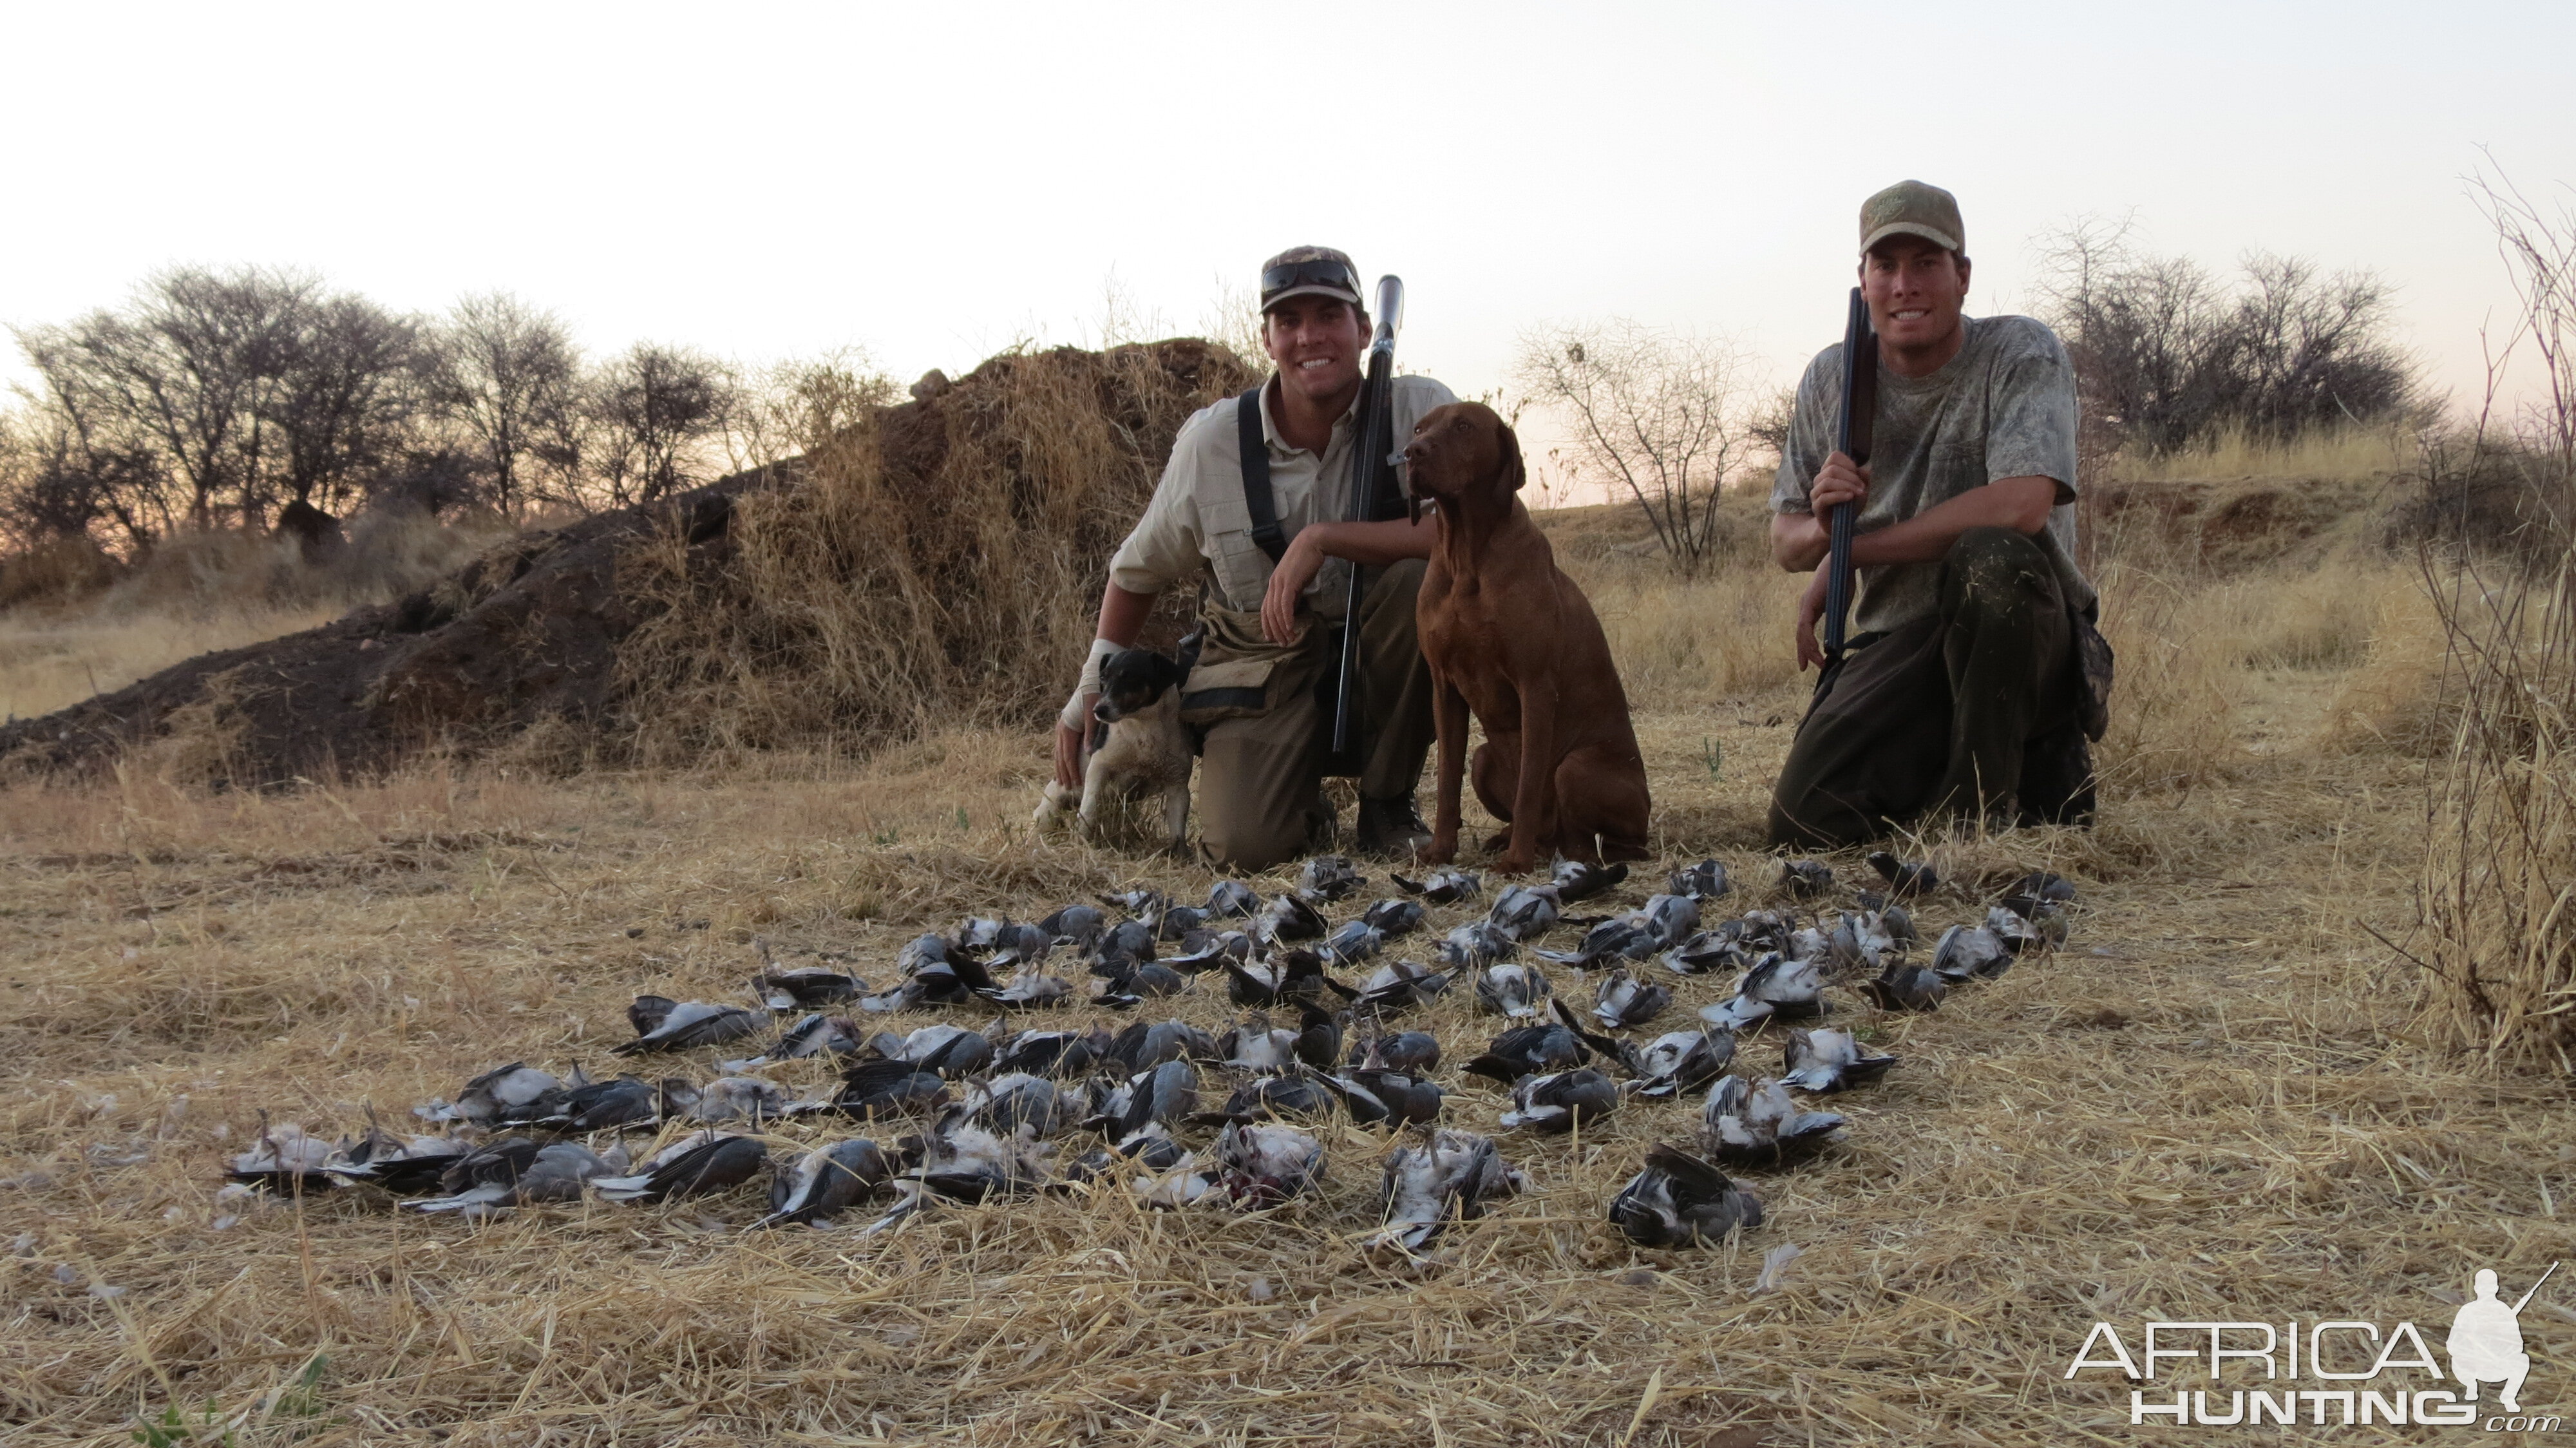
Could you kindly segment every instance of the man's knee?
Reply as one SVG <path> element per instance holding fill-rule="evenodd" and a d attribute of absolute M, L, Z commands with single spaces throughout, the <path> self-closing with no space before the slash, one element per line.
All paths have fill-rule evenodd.
<path fill-rule="evenodd" d="M 1302 855 L 1307 843 L 1309 821 L 1301 814 L 1289 821 L 1245 815 L 1209 813 L 1202 817 L 1202 844 L 1211 861 L 1223 868 L 1248 874 L 1265 871 Z"/>
<path fill-rule="evenodd" d="M 2047 589 L 2054 576 L 2045 554 L 2031 538 L 2007 527 L 1974 527 L 1961 533 L 1945 558 L 1942 582 L 1946 611 L 1953 616 L 1969 611 L 1996 616 L 2020 614 Z"/>

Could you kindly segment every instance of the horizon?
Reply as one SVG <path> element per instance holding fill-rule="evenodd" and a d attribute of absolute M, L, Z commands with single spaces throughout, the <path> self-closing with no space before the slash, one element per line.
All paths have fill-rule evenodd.
<path fill-rule="evenodd" d="M 128 68 L 125 110 L 95 108 L 91 67 L 49 66 L 5 98 L 24 195 L 62 198 L 77 225 L 21 226 L 0 242 L 0 322 L 26 327 L 113 305 L 165 266 L 302 268 L 402 312 L 439 313 L 468 293 L 502 289 L 559 314 L 593 357 L 660 340 L 755 366 L 856 345 L 902 383 L 935 368 L 956 375 L 1016 342 L 1094 344 L 1121 318 L 1130 337 L 1211 332 L 1268 253 L 1319 240 L 1409 284 L 1402 364 L 1472 397 L 1504 386 L 1521 337 L 1544 324 L 1619 319 L 1741 342 L 1770 392 L 1837 335 L 1859 198 L 1904 175 L 1958 192 L 1978 265 L 1972 315 L 2029 310 L 2037 239 L 2082 219 L 2127 220 L 2140 247 L 2228 272 L 2255 251 L 2377 273 L 2395 288 L 2397 332 L 2456 411 L 2476 397 L 2514 297 L 2462 178 L 2484 167 L 2555 208 L 2576 171 L 2567 106 L 2542 68 L 2576 28 L 2565 10 L 2504 3 L 2428 32 L 2395 5 L 2168 10 L 2153 29 L 2017 4 L 1981 6 L 1929 36 L 1915 14 L 1876 4 L 1797 12 L 1639 4 L 1567 17 L 1537 6 L 1323 11 L 1355 44 L 1349 66 L 1263 68 L 1264 25 L 1165 5 L 1089 14 L 1022 8 L 1009 24 L 778 5 L 714 33 L 679 30 L 677 6 L 522 13 L 468 6 L 433 33 L 399 19 L 283 4 L 217 17 L 173 8 L 145 28 L 81 14 L 21 18 L 27 53 L 117 53 Z M 1266 97 L 1299 117 L 1383 114 L 1383 166 L 1356 165 L 1349 185 L 1274 198 L 1308 179 L 1263 144 Z M 1988 77 L 1927 104 L 1845 76 L 1878 37 L 1929 73 Z M 2159 105 L 2066 107 L 2070 76 L 2092 97 L 2153 93 Z M 169 162 L 172 135 L 241 166 Z M 1326 122 L 1296 121 L 1288 134 L 1344 144 Z M 27 378 L 13 346 L 0 381 Z"/>

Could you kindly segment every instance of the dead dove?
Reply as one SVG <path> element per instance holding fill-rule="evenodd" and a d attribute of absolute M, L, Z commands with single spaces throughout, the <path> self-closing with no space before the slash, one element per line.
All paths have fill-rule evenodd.
<path fill-rule="evenodd" d="M 334 1144 L 306 1133 L 301 1126 L 290 1123 L 271 1125 L 264 1120 L 261 1131 L 248 1150 L 232 1157 L 226 1175 L 228 1180 L 280 1195 L 330 1191 L 337 1183 L 324 1170 L 335 1158 Z"/>
<path fill-rule="evenodd" d="M 2035 871 L 2020 877 L 1998 902 L 2026 918 L 2033 916 L 2042 904 L 2069 905 L 2075 903 L 2077 897 L 2074 885 L 2062 876 L 2046 871 Z"/>
<path fill-rule="evenodd" d="M 1435 1122 L 1439 1116 L 1446 1093 L 1434 1082 L 1399 1071 L 1359 1069 L 1323 1077 L 1355 1125 L 1397 1127 Z"/>
<path fill-rule="evenodd" d="M 1627 1086 L 1638 1096 L 1660 1099 L 1674 1098 L 1719 1077 L 1733 1060 L 1737 1046 L 1732 1035 L 1689 1030 L 1669 1032 L 1631 1052 L 1627 1064 L 1635 1078 Z"/>
<path fill-rule="evenodd" d="M 1162 891 L 1150 888 L 1138 888 L 1112 895 L 1103 895 L 1099 897 L 1104 904 L 1116 906 L 1133 919 L 1151 928 L 1158 922 L 1162 913 L 1171 903 L 1168 896 Z"/>
<path fill-rule="evenodd" d="M 2044 903 L 2035 907 L 2035 915 L 2027 918 L 2003 906 L 1992 907 L 1986 912 L 1985 928 L 2003 941 L 2011 952 L 2017 956 L 2046 950 L 2063 941 L 2067 932 L 2065 916 L 2056 906 Z"/>
<path fill-rule="evenodd" d="M 1158 941 L 1154 929 L 1142 921 L 1126 920 L 1109 927 L 1097 938 L 1087 957 L 1096 970 L 1098 962 L 1132 963 L 1156 958 Z"/>
<path fill-rule="evenodd" d="M 1526 1127 L 1550 1134 L 1562 1134 L 1610 1113 L 1617 1105 L 1621 1094 L 1617 1083 L 1599 1071 L 1584 1068 L 1523 1078 L 1513 1086 L 1514 1108 L 1501 1113 L 1500 1124 L 1507 1129 Z"/>
<path fill-rule="evenodd" d="M 1361 921 L 1377 931 L 1383 939 L 1395 939 L 1419 929 L 1424 922 L 1425 910 L 1420 902 L 1396 897 L 1388 897 L 1374 902 L 1360 917 Z"/>
<path fill-rule="evenodd" d="M 1119 1032 L 1104 1054 L 1128 1073 L 1144 1072 L 1169 1061 L 1185 1059 L 1214 1061 L 1223 1057 L 1218 1042 L 1202 1030 L 1176 1018 L 1155 1023 L 1136 1022 Z"/>
<path fill-rule="evenodd" d="M 1535 965 L 1513 962 L 1502 962 L 1490 966 L 1476 974 L 1474 986 L 1480 1009 L 1517 1020 L 1539 1016 L 1553 990 L 1547 978 Z"/>
<path fill-rule="evenodd" d="M 804 1059 L 822 1055 L 854 1055 L 864 1048 L 865 1042 L 858 1024 L 848 1016 L 811 1012 L 785 1029 L 778 1040 L 757 1057 L 721 1063 L 727 1071 L 740 1071 L 785 1060 Z"/>
<path fill-rule="evenodd" d="M 1089 1101 L 1076 1091 L 1041 1076 L 1018 1072 L 985 1082 L 969 1081 L 959 1103 L 975 1125 L 1002 1136 L 1023 1132 L 1039 1141 L 1056 1135 L 1065 1128 L 1091 1114 Z"/>
<path fill-rule="evenodd" d="M 1037 961 L 1022 963 L 1006 980 L 978 990 L 978 994 L 1008 1008 L 1025 1009 L 1062 1003 L 1072 995 L 1072 988 L 1069 982 L 1060 977 L 1045 974 Z"/>
<path fill-rule="evenodd" d="M 1916 899 L 1931 892 L 1939 883 L 1939 873 L 1929 861 L 1915 863 L 1901 862 L 1887 850 L 1868 853 L 1864 860 L 1887 882 L 1890 895 L 1896 899 Z"/>
<path fill-rule="evenodd" d="M 1807 1158 L 1823 1148 L 1846 1123 L 1843 1114 L 1801 1110 L 1781 1081 L 1765 1079 L 1757 1085 L 1740 1076 L 1727 1076 L 1713 1089 L 1703 1110 L 1707 1143 L 1718 1161 L 1739 1167 L 1772 1168 Z"/>
<path fill-rule="evenodd" d="M 1739 971 L 1750 964 L 1751 959 L 1737 935 L 1725 928 L 1696 932 L 1684 941 L 1663 953 L 1660 959 L 1666 968 L 1677 974 L 1694 975 L 1726 971 Z M 1726 922 L 1731 927 L 1739 922 Z"/>
<path fill-rule="evenodd" d="M 1636 1028 L 1647 1024 L 1671 1004 L 1672 992 L 1668 987 L 1646 981 L 1629 971 L 1618 969 L 1604 973 L 1596 984 L 1593 1018 L 1606 1029 Z"/>
<path fill-rule="evenodd" d="M 1847 1030 L 1821 1029 L 1792 1031 L 1785 1047 L 1785 1066 L 1782 1081 L 1787 1086 L 1820 1094 L 1837 1092 L 1878 1081 L 1898 1062 L 1896 1056 L 1867 1054 Z"/>
<path fill-rule="evenodd" d="M 1734 995 L 1727 1001 L 1700 1009 L 1702 1019 L 1728 1030 L 1746 1029 L 1776 1015 L 1789 1019 L 1811 1018 L 1824 1012 L 1821 968 L 1815 960 L 1795 959 L 1768 953 L 1739 979 Z"/>
<path fill-rule="evenodd" d="M 1324 1152 L 1321 1143 L 1309 1132 L 1286 1124 L 1238 1122 L 1227 1126 L 1216 1147 L 1220 1184 L 1237 1205 L 1255 1210 L 1278 1206 L 1310 1191 L 1324 1174 Z"/>
<path fill-rule="evenodd" d="M 1353 1067 L 1376 1070 L 1391 1070 L 1418 1076 L 1437 1067 L 1441 1053 L 1438 1039 L 1428 1032 L 1408 1031 L 1382 1036 L 1371 1036 L 1354 1044 L 1348 1064 Z"/>
<path fill-rule="evenodd" d="M 699 1094 L 692 1082 L 676 1079 L 653 1083 L 631 1075 L 623 1075 L 608 1081 L 571 1085 L 504 1119 L 509 1125 L 544 1125 L 577 1134 L 581 1134 L 654 1124 L 668 1112 L 683 1112 L 696 1103 Z"/>
<path fill-rule="evenodd" d="M 1301 871 L 1298 893 L 1307 903 L 1317 905 L 1338 901 L 1356 892 L 1364 882 L 1364 877 L 1357 872 L 1348 858 L 1340 855 L 1310 857 Z"/>
<path fill-rule="evenodd" d="M 1653 1248 L 1682 1247 L 1718 1241 L 1734 1230 L 1758 1227 L 1763 1219 L 1762 1205 L 1753 1194 L 1735 1185 L 1720 1168 L 1667 1143 L 1649 1149 L 1644 1169 L 1626 1183 L 1610 1204 L 1609 1218 L 1633 1244 Z"/>
<path fill-rule="evenodd" d="M 1114 1038 L 1104 1031 L 1075 1031 L 1023 1032 L 997 1045 L 991 1068 L 998 1073 L 1026 1072 L 1063 1079 L 1084 1075 Z"/>
<path fill-rule="evenodd" d="M 766 1165 L 767 1155 L 758 1138 L 709 1130 L 689 1135 L 653 1154 L 634 1174 L 592 1177 L 590 1187 L 603 1202 L 651 1204 L 718 1193 L 750 1181 Z"/>
<path fill-rule="evenodd" d="M 1487 920 L 1515 941 L 1527 942 L 1554 927 L 1562 914 L 1555 886 L 1515 886 L 1508 887 L 1490 909 Z"/>
<path fill-rule="evenodd" d="M 458 1138 L 435 1136 L 412 1137 L 407 1143 L 374 1142 L 363 1155 L 353 1154 L 323 1170 L 342 1185 L 362 1183 L 398 1196 L 420 1195 L 438 1189 L 443 1173 L 469 1151 L 468 1143 Z"/>
<path fill-rule="evenodd" d="M 1831 869 L 1820 861 L 1802 860 L 1784 860 L 1776 885 L 1777 890 L 1791 898 L 1806 901 L 1821 899 L 1833 889 L 1834 879 Z"/>
<path fill-rule="evenodd" d="M 909 1062 L 898 1060 L 875 1060 L 852 1066 L 844 1072 L 841 1084 L 822 1105 L 862 1120 L 924 1112 L 944 1105 L 948 1097 L 940 1077 Z"/>
<path fill-rule="evenodd" d="M 1511 1028 L 1495 1036 L 1484 1053 L 1468 1061 L 1462 1068 L 1468 1074 L 1481 1076 L 1508 1086 L 1530 1075 L 1565 1069 L 1590 1060 L 1592 1051 L 1581 1035 L 1563 1022 L 1549 1022 Z"/>
<path fill-rule="evenodd" d="M 885 1059 L 907 1062 L 919 1070 L 952 1079 L 979 1072 L 992 1063 L 994 1047 L 984 1033 L 946 1023 L 920 1028 L 900 1038 L 887 1031 L 870 1039 L 869 1048 Z"/>
<path fill-rule="evenodd" d="M 1291 942 L 1322 938 L 1328 930 L 1327 923 L 1311 904 L 1294 894 L 1284 893 L 1273 898 L 1256 919 L 1254 935 L 1264 942 Z"/>
<path fill-rule="evenodd" d="M 1187 980 L 1169 964 L 1156 961 L 1122 963 L 1096 963 L 1089 978 L 1090 1000 L 1106 1008 L 1122 1010 L 1133 1008 L 1146 1000 L 1181 994 L 1188 989 Z"/>
<path fill-rule="evenodd" d="M 1204 927 L 1210 916 L 1208 911 L 1192 907 L 1174 905 L 1166 908 L 1156 922 L 1155 931 L 1158 942 L 1175 942 Z"/>
<path fill-rule="evenodd" d="M 1258 896 L 1248 884 L 1237 880 L 1219 880 L 1212 888 L 1204 906 L 1206 915 L 1212 918 L 1237 918 L 1249 920 L 1255 918 L 1260 908 Z"/>
<path fill-rule="evenodd" d="M 1260 1076 L 1236 1089 L 1218 1110 L 1193 1112 L 1190 1123 L 1205 1126 L 1266 1120 L 1313 1121 L 1329 1116 L 1338 1104 L 1335 1093 L 1302 1073 Z"/>
<path fill-rule="evenodd" d="M 971 1123 L 961 1109 L 953 1108 L 918 1143 L 922 1162 L 893 1180 L 900 1199 L 893 1208 L 861 1231 L 863 1236 L 887 1232 L 940 1200 L 980 1202 L 997 1195 L 1014 1195 L 1033 1191 L 1048 1179 L 1043 1148 L 1032 1138 L 999 1135 Z"/>
<path fill-rule="evenodd" d="M 1605 892 L 1624 882 L 1631 873 L 1626 863 L 1597 864 L 1558 858 L 1552 863 L 1551 874 L 1559 905 L 1572 904 Z"/>
<path fill-rule="evenodd" d="M 1241 1069 L 1262 1072 L 1281 1071 L 1297 1058 L 1298 1031 L 1273 1027 L 1266 1013 L 1253 1011 L 1248 1013 L 1240 1024 L 1219 1037 L 1216 1043 L 1219 1059 L 1223 1064 Z"/>
<path fill-rule="evenodd" d="M 1295 1050 L 1298 1059 L 1321 1070 L 1330 1070 L 1338 1064 L 1343 1042 L 1343 1023 L 1341 1017 L 1308 1003 L 1302 1009 Z"/>
<path fill-rule="evenodd" d="M 1087 952 L 1108 927 L 1103 911 L 1091 905 L 1077 903 L 1064 906 L 1036 923 L 1052 940 L 1073 945 Z"/>
<path fill-rule="evenodd" d="M 1673 872 L 1668 883 L 1668 892 L 1702 902 L 1718 899 L 1732 891 L 1726 867 L 1714 857 Z"/>
<path fill-rule="evenodd" d="M 1952 926 L 1940 937 L 1933 952 L 1931 968 L 1946 980 L 1990 979 L 2005 973 L 2012 963 L 2013 954 L 2009 944 L 1985 926 Z"/>
<path fill-rule="evenodd" d="M 488 1171 L 450 1196 L 413 1201 L 408 1205 L 425 1212 L 457 1212 L 477 1216 L 515 1206 L 579 1201 L 586 1183 L 624 1168 L 622 1151 L 602 1156 L 575 1142 L 559 1141 L 538 1148 L 526 1162 L 503 1174 L 503 1163 L 493 1163 Z"/>
<path fill-rule="evenodd" d="M 704 1125 L 744 1121 L 756 1124 L 784 1116 L 789 1102 L 785 1092 L 775 1083 L 758 1077 L 734 1075 L 719 1078 L 696 1089 L 694 1101 L 679 1112 L 687 1120 Z"/>
<path fill-rule="evenodd" d="M 639 996 L 628 1009 L 628 1017 L 638 1036 L 611 1049 L 614 1054 L 625 1055 L 688 1049 L 725 1043 L 758 1033 L 768 1024 L 768 1017 L 755 1010 L 696 1001 L 677 1003 L 658 996 Z"/>
<path fill-rule="evenodd" d="M 791 1164 L 774 1164 L 769 1214 L 752 1223 L 755 1228 L 809 1224 L 835 1217 L 871 1193 L 887 1185 L 899 1164 L 875 1142 L 865 1138 L 852 1138 L 804 1153 Z"/>
<path fill-rule="evenodd" d="M 1876 979 L 1861 982 L 1856 989 L 1881 1009 L 1891 1011 L 1931 1011 L 1937 1009 L 1947 990 L 1947 985 L 1939 974 L 1924 966 L 1892 958 Z"/>
<path fill-rule="evenodd" d="M 1328 989 L 1345 998 L 1355 997 L 1358 992 L 1335 981 L 1325 972 L 1321 958 L 1310 950 L 1288 950 L 1239 965 L 1229 960 L 1222 963 L 1228 982 L 1228 997 L 1237 1006 L 1256 1007 L 1309 1002 Z"/>
<path fill-rule="evenodd" d="M 762 940 L 754 942 L 763 945 L 763 958 L 770 963 L 751 980 L 751 989 L 764 1005 L 775 1011 L 806 1010 L 855 1000 L 870 990 L 864 979 L 821 967 L 779 968 L 770 958 Z"/>
<path fill-rule="evenodd" d="M 1435 905 L 1449 905 L 1477 897 L 1482 893 L 1482 880 L 1477 874 L 1451 869 L 1441 869 L 1420 880 L 1414 880 L 1400 874 L 1391 874 L 1390 878 L 1398 887 Z"/>
<path fill-rule="evenodd" d="M 465 1084 L 453 1106 L 435 1100 L 416 1108 L 414 1114 L 433 1121 L 463 1121 L 482 1126 L 494 1123 L 504 1110 L 522 1108 L 561 1088 L 562 1082 L 551 1074 L 515 1061 L 480 1074 Z"/>
<path fill-rule="evenodd" d="M 1452 971 L 1478 969 L 1496 962 L 1510 960 L 1518 954 L 1518 944 L 1514 937 L 1490 921 L 1479 921 L 1454 927 L 1435 949 L 1442 962 Z"/>
<path fill-rule="evenodd" d="M 1601 919 L 1592 924 L 1574 951 L 1558 951 L 1534 948 L 1532 953 L 1542 959 L 1555 963 L 1585 968 L 1606 960 L 1643 958 L 1655 948 L 1651 925 L 1643 911 L 1632 911 Z"/>
<path fill-rule="evenodd" d="M 1354 1010 L 1363 1015 L 1399 1010 L 1426 1003 L 1447 989 L 1450 979 L 1450 972 L 1436 971 L 1411 960 L 1399 960 L 1379 967 L 1363 981 L 1353 1002 Z"/>
<path fill-rule="evenodd" d="M 1385 935 L 1364 920 L 1353 920 L 1333 930 L 1322 948 L 1323 953 L 1337 964 L 1345 967 L 1376 955 L 1384 947 Z"/>
<path fill-rule="evenodd" d="M 1477 1221 L 1492 1204 L 1529 1188 L 1528 1177 L 1504 1162 L 1492 1138 L 1473 1132 L 1438 1130 L 1418 1143 L 1397 1148 L 1387 1160 L 1381 1193 L 1381 1230 L 1362 1240 L 1364 1250 L 1396 1250 L 1412 1256 L 1423 1252 L 1452 1221 Z"/>
<path fill-rule="evenodd" d="M 1140 1071 L 1111 1088 L 1098 1113 L 1083 1123 L 1086 1127 L 1103 1132 L 1126 1156 L 1134 1153 L 1123 1150 L 1133 1144 L 1141 1146 L 1148 1131 L 1167 1137 L 1169 1129 L 1189 1119 L 1198 1109 L 1199 1070 L 1186 1059 L 1173 1058 Z"/>

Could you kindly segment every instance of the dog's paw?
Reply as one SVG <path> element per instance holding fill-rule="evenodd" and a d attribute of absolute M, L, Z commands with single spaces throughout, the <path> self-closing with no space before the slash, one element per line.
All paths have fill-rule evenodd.
<path fill-rule="evenodd" d="M 1082 792 L 1051 781 L 1045 787 L 1041 799 L 1032 816 L 1033 825 L 1040 830 L 1059 828 L 1076 813 L 1081 802 Z"/>

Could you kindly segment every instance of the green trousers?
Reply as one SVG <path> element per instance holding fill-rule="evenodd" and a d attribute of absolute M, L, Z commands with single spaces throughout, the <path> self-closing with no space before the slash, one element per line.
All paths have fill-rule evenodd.
<path fill-rule="evenodd" d="M 1204 848 L 1214 861 L 1229 869 L 1255 873 L 1300 855 L 1331 836 L 1333 817 L 1320 787 L 1330 764 L 1332 717 L 1324 694 L 1335 684 L 1339 665 L 1338 637 L 1319 631 L 1313 646 L 1286 659 L 1266 713 L 1209 724 L 1204 739 L 1197 800 Z M 1370 571 L 1357 624 L 1360 640 L 1356 729 L 1359 757 L 1343 764 L 1355 768 L 1362 799 L 1412 801 L 1435 731 L 1430 674 L 1417 642 L 1416 599 L 1428 563 L 1417 558 Z"/>
<path fill-rule="evenodd" d="M 2005 528 L 1976 528 L 1961 534 L 1945 561 L 1937 611 L 1847 652 L 1841 667 L 1821 682 L 1775 786 L 1768 824 L 1773 844 L 1793 848 L 1834 848 L 1882 837 L 1894 828 L 1945 816 L 1981 817 L 1995 825 L 2072 822 L 2091 815 L 2094 795 L 2089 752 L 2078 720 L 2079 696 L 2069 611 L 2047 559 L 2027 537 Z"/>

